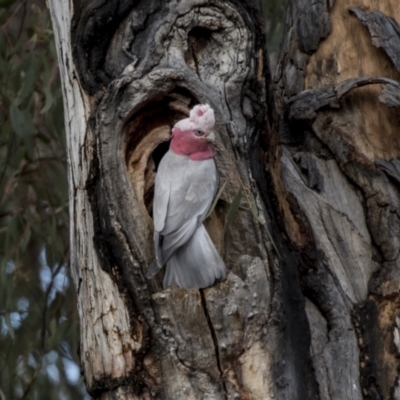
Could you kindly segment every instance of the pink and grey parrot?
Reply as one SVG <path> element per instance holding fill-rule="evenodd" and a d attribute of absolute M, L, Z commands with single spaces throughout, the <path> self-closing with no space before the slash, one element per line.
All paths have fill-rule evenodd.
<path fill-rule="evenodd" d="M 190 117 L 177 122 L 172 130 L 172 135 L 169 150 L 161 160 L 156 176 L 153 208 L 154 230 L 155 260 L 148 270 L 147 277 L 151 278 L 166 264 L 166 270 L 163 283 L 165 289 L 173 284 L 183 288 L 204 288 L 212 285 L 216 281 L 224 280 L 226 276 L 226 267 L 203 225 L 204 220 L 215 196 L 218 186 L 218 176 L 214 158 L 214 153 L 209 142 L 204 138 L 213 138 L 213 130 L 215 122 L 214 111 L 209 105 L 196 105 L 190 112 Z"/>

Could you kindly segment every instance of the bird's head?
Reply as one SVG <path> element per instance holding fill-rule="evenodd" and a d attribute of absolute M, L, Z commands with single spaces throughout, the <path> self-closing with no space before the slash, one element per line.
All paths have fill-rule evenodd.
<path fill-rule="evenodd" d="M 208 104 L 201 104 L 195 106 L 190 112 L 189 118 L 186 118 L 176 123 L 172 130 L 171 146 L 171 150 L 178 154 L 186 155 L 195 160 L 199 160 L 213 157 L 214 155 L 209 142 L 203 139 L 214 139 L 214 135 L 213 131 L 215 123 L 214 111 Z"/>

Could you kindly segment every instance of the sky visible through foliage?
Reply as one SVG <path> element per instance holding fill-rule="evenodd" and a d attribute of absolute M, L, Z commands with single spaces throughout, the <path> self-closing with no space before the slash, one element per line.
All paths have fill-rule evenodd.
<path fill-rule="evenodd" d="M 88 399 L 80 372 L 78 351 L 79 343 L 78 318 L 76 307 L 76 296 L 69 272 L 68 258 L 69 248 L 67 164 L 61 89 L 52 29 L 49 13 L 43 0 L 0 0 L 0 221 L 0 400 L 49 400 Z M 275 62 L 282 30 L 282 19 L 285 0 L 264 0 L 263 5 L 266 18 L 266 31 L 269 38 L 268 46 Z"/>
<path fill-rule="evenodd" d="M 68 272 L 68 195 L 64 127 L 61 92 L 51 23 L 45 3 L 41 1 L 0 1 L 0 124 L 1 128 L 0 143 L 0 399 L 83 399 L 85 392 L 78 364 L 78 321 L 75 294 Z"/>

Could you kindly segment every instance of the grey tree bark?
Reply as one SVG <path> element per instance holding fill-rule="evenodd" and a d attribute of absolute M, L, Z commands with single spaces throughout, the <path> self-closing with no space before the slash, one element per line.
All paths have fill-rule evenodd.
<path fill-rule="evenodd" d="M 270 78 L 260 3 L 256 0 L 217 0 L 85 1 L 49 0 L 59 57 L 64 96 L 69 165 L 71 232 L 71 267 L 77 291 L 81 326 L 81 358 L 87 389 L 95 399 L 379 399 L 400 398 L 398 378 L 400 341 L 399 288 L 399 152 L 398 125 L 400 29 L 392 16 L 400 20 L 400 7 L 395 0 L 359 0 L 355 5 L 349 0 L 292 0 L 289 4 L 280 61 L 274 83 Z M 206 225 L 230 272 L 226 281 L 204 290 L 184 290 L 173 287 L 162 291 L 161 277 L 148 281 L 144 275 L 154 256 L 152 245 L 152 197 L 157 165 L 168 147 L 170 129 L 195 103 L 209 103 L 216 113 L 216 137 L 231 156 L 218 153 L 217 162 L 221 183 L 228 183 Z M 236 173 L 253 196 L 256 210 L 238 212 L 227 233 L 223 230 L 230 204 L 240 188 Z"/>

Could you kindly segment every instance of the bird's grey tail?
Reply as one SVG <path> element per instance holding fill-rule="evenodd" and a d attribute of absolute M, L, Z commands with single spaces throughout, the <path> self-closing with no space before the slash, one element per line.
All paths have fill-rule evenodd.
<path fill-rule="evenodd" d="M 163 285 L 166 288 L 172 285 L 176 285 L 182 288 L 205 288 L 211 286 L 216 281 L 223 281 L 226 277 L 226 268 L 224 263 L 205 229 L 204 225 L 200 225 L 189 240 L 173 254 L 167 262 Z"/>

